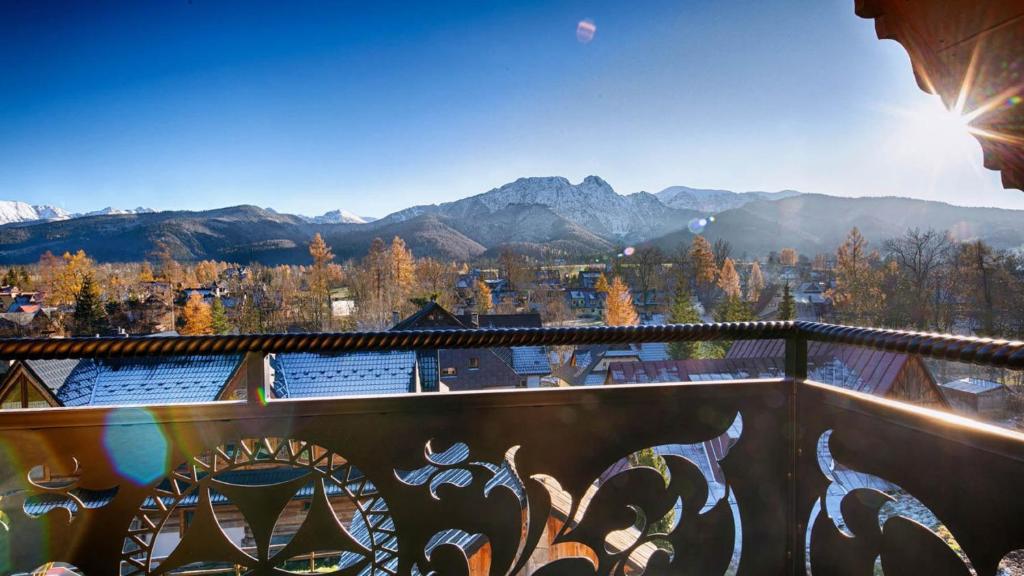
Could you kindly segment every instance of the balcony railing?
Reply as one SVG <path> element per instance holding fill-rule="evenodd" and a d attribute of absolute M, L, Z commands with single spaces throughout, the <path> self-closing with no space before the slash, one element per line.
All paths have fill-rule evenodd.
<path fill-rule="evenodd" d="M 62 562 L 85 574 L 253 573 L 428 574 L 873 574 L 878 563 L 886 574 L 995 574 L 1001 561 L 1024 546 L 1024 436 L 959 417 L 807 381 L 807 341 L 828 341 L 1011 369 L 1024 369 L 1024 343 L 798 323 L 779 322 L 622 328 L 474 330 L 318 335 L 195 337 L 164 339 L 17 340 L 0 342 L 0 357 L 14 359 L 247 353 L 248 400 L 188 405 L 0 411 L 0 573 L 27 573 Z M 268 353 L 672 341 L 758 338 L 786 339 L 786 377 L 760 380 L 299 400 L 267 400 L 263 357 Z M 906 517 L 904 503 L 933 513 L 939 528 L 932 530 Z"/>

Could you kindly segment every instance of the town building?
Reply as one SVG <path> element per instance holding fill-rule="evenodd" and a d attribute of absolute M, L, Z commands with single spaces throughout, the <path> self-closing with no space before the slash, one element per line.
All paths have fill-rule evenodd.
<path fill-rule="evenodd" d="M 462 349 L 442 349 L 438 351 L 438 363 L 442 388 L 452 391 L 511 388 L 540 387 L 543 378 L 552 373 L 546 350 L 541 346 Z M 457 315 L 451 313 L 435 302 L 429 302 L 414 314 L 394 325 L 391 330 L 491 328 L 541 328 L 542 324 L 539 313 L 499 314 L 483 314 L 469 313 Z"/>

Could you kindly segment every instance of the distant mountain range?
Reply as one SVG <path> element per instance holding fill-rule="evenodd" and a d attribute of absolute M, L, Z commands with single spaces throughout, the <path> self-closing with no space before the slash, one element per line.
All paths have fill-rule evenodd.
<path fill-rule="evenodd" d="M 665 205 L 673 208 L 703 212 L 713 214 L 727 210 L 741 207 L 749 203 L 760 200 L 778 200 L 803 194 L 793 190 L 785 190 L 777 192 L 765 192 L 755 191 L 738 193 L 726 190 L 704 189 L 697 189 L 684 186 L 673 186 L 656 193 L 655 196 Z"/>
<path fill-rule="evenodd" d="M 84 213 L 70 213 L 59 207 L 48 205 L 30 205 L 26 203 L 17 201 L 0 201 L 0 225 L 15 223 L 46 221 L 57 221 L 88 216 L 151 213 L 156 211 L 148 208 L 139 207 L 133 210 L 118 209 L 111 207 L 107 207 L 100 210 Z"/>
<path fill-rule="evenodd" d="M 841 198 L 793 191 L 741 193 L 674 186 L 657 193 L 617 194 L 606 181 L 591 175 L 576 185 L 561 177 L 523 178 L 481 194 L 443 204 L 414 206 L 375 220 L 339 210 L 313 217 L 285 214 L 250 205 L 203 211 L 105 210 L 78 217 L 52 207 L 0 201 L 0 256 L 0 264 L 35 262 L 47 249 L 55 253 L 83 249 L 100 261 L 134 261 L 146 258 L 159 241 L 167 245 L 182 260 L 216 259 L 240 262 L 301 263 L 309 260 L 306 246 L 314 233 L 321 233 L 340 259 L 363 256 L 374 238 L 402 237 L 417 255 L 463 261 L 496 254 L 506 246 L 528 253 L 576 258 L 617 252 L 627 245 L 655 245 L 670 250 L 690 241 L 697 230 L 710 239 L 728 239 L 736 255 L 761 255 L 789 246 L 805 254 L 833 251 L 854 224 L 876 245 L 913 227 L 948 229 L 961 239 L 981 238 L 999 248 L 1024 248 L 1024 211 L 958 207 L 938 202 L 901 198 Z M 699 221 L 714 213 L 714 222 Z"/>

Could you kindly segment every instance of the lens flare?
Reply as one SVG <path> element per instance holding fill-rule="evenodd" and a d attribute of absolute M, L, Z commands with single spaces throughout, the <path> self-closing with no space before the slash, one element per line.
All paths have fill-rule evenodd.
<path fill-rule="evenodd" d="M 623 254 L 628 257 L 628 256 L 632 256 L 635 252 L 635 247 L 629 246 L 630 247 L 626 247 L 623 251 Z"/>
<path fill-rule="evenodd" d="M 596 33 L 596 25 L 591 19 L 584 19 L 579 22 L 577 27 L 576 34 L 577 40 L 581 43 L 586 44 L 592 41 Z"/>
<path fill-rule="evenodd" d="M 103 444 L 110 462 L 119 474 L 141 485 L 149 484 L 164 475 L 168 465 L 169 448 L 168 443 L 161 428 L 149 412 L 140 408 L 123 408 L 114 410 L 108 415 L 103 440 Z"/>
<path fill-rule="evenodd" d="M 699 234 L 703 232 L 710 222 L 714 221 L 713 216 L 708 218 L 694 218 L 689 221 L 687 226 L 689 231 L 694 234 Z"/>

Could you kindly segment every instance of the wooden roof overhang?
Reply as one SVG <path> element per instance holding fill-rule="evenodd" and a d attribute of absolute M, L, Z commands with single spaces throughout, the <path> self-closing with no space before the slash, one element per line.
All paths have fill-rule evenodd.
<path fill-rule="evenodd" d="M 922 90 L 939 95 L 947 108 L 961 112 L 968 117 L 970 130 L 982 145 L 985 168 L 1001 171 L 1003 187 L 1024 190 L 1024 0 L 855 0 L 856 15 L 874 20 L 878 38 L 898 41 L 908 52 L 918 84 Z"/>

